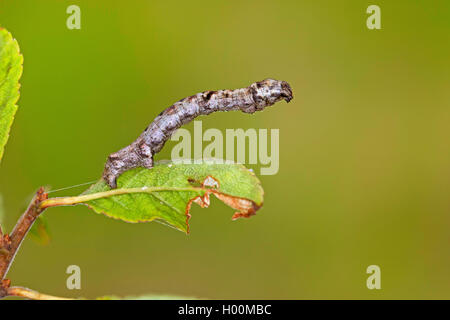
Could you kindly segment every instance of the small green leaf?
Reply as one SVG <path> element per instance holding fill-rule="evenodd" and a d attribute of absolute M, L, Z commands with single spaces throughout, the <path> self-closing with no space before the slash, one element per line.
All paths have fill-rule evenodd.
<path fill-rule="evenodd" d="M 130 170 L 121 175 L 118 180 L 118 188 L 111 190 L 107 184 L 102 180 L 92 186 L 78 198 L 89 195 L 97 197 L 93 200 L 81 201 L 98 213 L 102 213 L 110 217 L 129 222 L 145 222 L 155 220 L 162 222 L 188 233 L 189 229 L 188 221 L 190 217 L 189 211 L 193 202 L 205 207 L 209 206 L 209 196 L 212 194 L 225 203 L 238 211 L 234 214 L 233 219 L 252 216 L 263 205 L 263 190 L 257 177 L 249 170 L 240 164 L 215 164 L 210 161 L 196 164 L 187 164 L 168 162 L 157 163 L 153 169 L 138 168 Z"/>
<path fill-rule="evenodd" d="M 9 132 L 16 112 L 18 108 L 16 104 L 19 98 L 19 80 L 22 74 L 23 57 L 20 53 L 19 47 L 17 42 L 7 30 L 0 28 L 0 162 L 2 158 L 5 146 L 9 137 Z"/>
<path fill-rule="evenodd" d="M 44 216 L 40 215 L 35 221 L 30 230 L 30 235 L 33 240 L 39 244 L 44 245 L 45 245 L 49 244 L 50 240 L 50 236 L 48 227 L 47 220 Z"/>

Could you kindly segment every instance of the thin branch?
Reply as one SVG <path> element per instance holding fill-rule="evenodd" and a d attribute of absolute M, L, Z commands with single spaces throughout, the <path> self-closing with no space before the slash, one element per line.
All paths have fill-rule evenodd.
<path fill-rule="evenodd" d="M 26 211 L 19 219 L 10 235 L 4 235 L 2 239 L 0 257 L 0 280 L 4 280 L 5 277 L 14 258 L 16 253 L 20 246 L 24 238 L 36 219 L 45 209 L 39 206 L 41 202 L 47 199 L 47 195 L 42 187 L 37 192 Z"/>
<path fill-rule="evenodd" d="M 59 297 L 49 295 L 41 293 L 38 292 L 27 288 L 14 286 L 16 287 L 11 287 L 6 290 L 6 296 L 14 296 L 21 297 L 34 300 L 74 300 L 74 299 Z"/>

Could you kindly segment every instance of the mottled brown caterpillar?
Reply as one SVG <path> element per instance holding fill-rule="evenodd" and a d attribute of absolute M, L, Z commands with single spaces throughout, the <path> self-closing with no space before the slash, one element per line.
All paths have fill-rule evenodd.
<path fill-rule="evenodd" d="M 292 90 L 288 82 L 269 79 L 251 84 L 249 87 L 233 90 L 207 91 L 182 99 L 160 113 L 155 119 L 135 141 L 128 146 L 110 155 L 107 160 L 103 174 L 103 178 L 111 188 L 117 188 L 116 180 L 121 173 L 130 169 L 141 166 L 147 168 L 153 168 L 153 156 L 161 150 L 165 143 L 178 128 L 201 115 L 207 115 L 213 112 L 239 110 L 246 113 L 254 113 L 274 104 L 283 99 L 289 102 L 293 97 Z"/>

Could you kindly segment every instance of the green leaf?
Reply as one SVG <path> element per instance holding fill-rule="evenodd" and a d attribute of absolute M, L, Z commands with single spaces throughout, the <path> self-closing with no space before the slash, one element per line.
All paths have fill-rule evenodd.
<path fill-rule="evenodd" d="M 16 102 L 18 101 L 19 95 L 19 80 L 22 74 L 23 57 L 20 53 L 19 47 L 17 42 L 7 30 L 0 28 L 0 162 L 2 158 L 5 146 L 9 137 L 9 133 L 17 108 Z"/>
<path fill-rule="evenodd" d="M 48 245 L 50 241 L 50 237 L 47 220 L 44 216 L 40 215 L 35 221 L 31 228 L 29 233 L 32 239 L 39 244 L 44 245 Z"/>
<path fill-rule="evenodd" d="M 240 164 L 215 164 L 211 161 L 206 161 L 202 163 L 187 164 L 168 162 L 158 162 L 153 169 L 138 168 L 127 171 L 118 178 L 118 188 L 111 190 L 107 184 L 102 180 L 92 186 L 79 197 L 78 203 L 84 203 L 98 213 L 102 213 L 107 216 L 129 222 L 144 222 L 156 220 L 174 227 L 179 230 L 189 233 L 189 226 L 188 221 L 190 217 L 189 211 L 192 203 L 196 203 L 205 208 L 209 205 L 209 198 L 211 194 L 236 210 L 233 219 L 252 216 L 263 205 L 263 190 L 257 177 L 249 170 Z"/>

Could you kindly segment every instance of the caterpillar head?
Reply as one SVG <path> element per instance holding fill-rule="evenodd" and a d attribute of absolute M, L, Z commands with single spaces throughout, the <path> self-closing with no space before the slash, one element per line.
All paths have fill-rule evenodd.
<path fill-rule="evenodd" d="M 257 106 L 257 110 L 262 110 L 265 106 L 270 106 L 283 99 L 287 102 L 290 102 L 293 98 L 293 94 L 292 90 L 290 86 L 286 81 L 282 81 L 271 79 L 267 79 L 255 83 L 250 86 L 252 93 L 253 98 Z"/>

